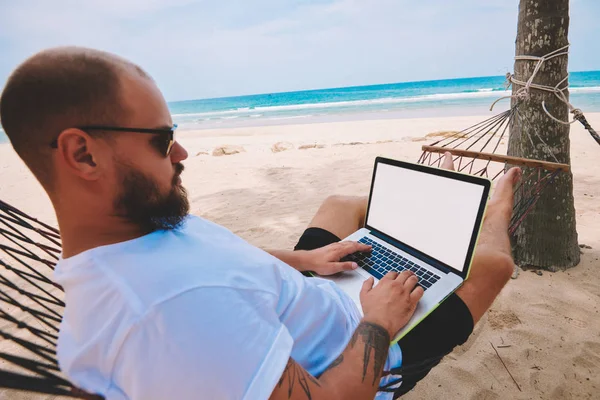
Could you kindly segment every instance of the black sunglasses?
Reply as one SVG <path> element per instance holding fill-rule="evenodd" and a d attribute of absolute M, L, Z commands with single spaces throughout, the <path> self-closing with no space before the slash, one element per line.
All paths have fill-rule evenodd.
<path fill-rule="evenodd" d="M 159 147 L 161 152 L 166 157 L 170 154 L 175 141 L 175 132 L 177 128 L 177 124 L 173 124 L 173 128 L 140 128 L 118 127 L 94 125 L 77 127 L 77 129 L 85 131 L 101 130 L 105 131 L 128 132 L 148 134 L 159 134 L 165 136 L 164 144 Z M 57 138 L 49 144 L 53 148 L 58 148 Z"/>

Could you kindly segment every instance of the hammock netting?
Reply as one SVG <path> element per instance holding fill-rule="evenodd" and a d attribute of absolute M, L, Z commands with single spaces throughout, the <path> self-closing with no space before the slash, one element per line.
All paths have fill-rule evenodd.
<path fill-rule="evenodd" d="M 457 171 L 488 178 L 494 181 L 512 166 L 519 166 L 523 173 L 521 180 L 515 188 L 515 200 L 512 217 L 510 223 L 509 233 L 513 235 L 518 227 L 532 210 L 546 187 L 551 184 L 559 173 L 570 170 L 570 165 L 560 163 L 506 156 L 500 154 L 506 152 L 509 131 L 514 120 L 519 117 L 517 105 L 513 108 L 463 130 L 459 132 L 446 132 L 442 134 L 443 138 L 431 144 L 422 147 L 423 151 L 418 162 L 425 165 L 441 167 L 445 152 L 451 153 Z M 543 149 L 549 148 L 539 136 L 537 140 L 542 143 Z M 547 149 L 550 158 L 555 156 Z"/>
<path fill-rule="evenodd" d="M 73 386 L 60 372 L 56 358 L 56 348 L 60 321 L 64 306 L 62 288 L 51 281 L 50 277 L 61 250 L 60 236 L 58 230 L 33 218 L 4 202 L 0 202 L 0 387 L 44 394 L 93 399 L 102 398 L 87 393 Z M 419 163 L 440 167 L 445 152 L 451 152 L 457 171 L 496 179 L 510 167 L 517 164 L 524 170 L 521 182 L 515 189 L 515 200 L 510 229 L 511 235 L 533 208 L 546 187 L 552 183 L 556 176 L 570 167 L 564 164 L 504 156 L 511 123 L 518 115 L 517 107 L 513 108 L 459 132 L 444 133 L 441 139 L 424 147 Z"/>
<path fill-rule="evenodd" d="M 90 396 L 71 385 L 60 372 L 56 358 L 56 348 L 60 321 L 64 306 L 62 289 L 51 281 L 50 276 L 61 250 L 60 236 L 58 230 L 33 218 L 0 200 L 0 378 L 0 387 L 56 395 L 86 398 Z"/>

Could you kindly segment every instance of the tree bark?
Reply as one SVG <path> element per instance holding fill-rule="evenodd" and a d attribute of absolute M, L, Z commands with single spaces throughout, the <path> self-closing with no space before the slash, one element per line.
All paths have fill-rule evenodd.
<path fill-rule="evenodd" d="M 542 268 L 553 271 L 573 267 L 579 263 L 580 255 L 577 238 L 572 175 L 571 171 L 559 173 L 554 182 L 547 186 L 536 205 L 517 230 L 512 238 L 513 252 L 517 264 L 526 267 Z M 531 88 L 529 99 L 520 101 L 518 108 L 519 117 L 514 120 L 509 140 L 508 155 L 512 156 L 570 164 L 570 153 L 569 126 L 557 123 L 548 117 L 542 108 L 541 103 L 544 99 L 547 109 L 557 118 L 566 122 L 569 115 L 568 107 L 552 93 Z M 543 56 L 568 44 L 569 12 L 569 0 L 520 0 L 516 46 L 516 55 Z M 553 87 L 567 75 L 568 56 L 564 55 L 546 61 L 533 82 Z M 536 61 L 516 60 L 514 66 L 515 79 L 527 82 L 535 67 Z M 525 192 L 536 183 L 537 176 L 524 182 Z M 521 86 L 513 86 L 513 95 Z M 520 192 L 515 194 L 518 202 Z M 513 104 L 520 100 L 512 99 Z"/>

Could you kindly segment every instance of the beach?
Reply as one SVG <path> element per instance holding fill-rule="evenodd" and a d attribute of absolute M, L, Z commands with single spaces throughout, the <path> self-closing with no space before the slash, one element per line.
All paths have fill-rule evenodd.
<path fill-rule="evenodd" d="M 189 154 L 182 177 L 191 201 L 191 212 L 222 225 L 258 247 L 291 249 L 324 199 L 332 194 L 367 195 L 374 159 L 378 155 L 416 163 L 422 145 L 434 141 L 436 132 L 461 130 L 486 118 L 479 115 L 458 117 L 383 119 L 182 131 L 178 138 Z M 585 244 L 580 265 L 565 272 L 535 274 L 531 271 L 522 271 L 517 279 L 510 281 L 490 310 L 478 325 L 469 341 L 444 359 L 405 399 L 600 399 L 600 216 L 600 172 L 597 167 L 600 148 L 578 122 L 571 127 L 571 154 L 579 244 Z M 0 144 L 0 199 L 56 227 L 56 219 L 46 194 L 8 144 Z M 239 146 L 237 154 L 214 156 L 213 151 L 222 145 Z M 600 126 L 600 113 L 586 113 L 587 119 L 597 130 Z M 433 213 L 444 212 L 444 196 L 440 192 L 439 207 Z M 11 391 L 1 391 L 0 398 L 17 398 Z M 273 146 L 277 143 L 285 151 L 273 152 Z"/>

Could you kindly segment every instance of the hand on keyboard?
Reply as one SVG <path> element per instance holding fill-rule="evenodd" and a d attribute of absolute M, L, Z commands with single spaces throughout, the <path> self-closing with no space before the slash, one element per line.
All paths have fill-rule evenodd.
<path fill-rule="evenodd" d="M 378 279 L 382 279 L 385 274 L 392 271 L 399 273 L 406 270 L 413 272 L 417 276 L 419 286 L 426 290 L 439 280 L 440 276 L 421 266 L 373 240 L 367 237 L 363 237 L 357 242 L 366 244 L 371 246 L 371 252 L 365 253 L 357 252 L 348 256 L 347 260 L 356 262 L 361 267 Z"/>
<path fill-rule="evenodd" d="M 424 291 L 421 287 L 417 286 L 417 278 L 415 274 L 410 271 L 405 271 L 401 273 L 393 272 L 387 273 L 379 282 L 377 286 L 373 287 L 375 281 L 372 277 L 366 280 L 360 294 L 360 299 L 364 314 L 363 321 L 366 321 L 377 324 L 388 330 L 391 338 L 408 323 L 414 312 L 417 304 L 423 295 Z"/>
<path fill-rule="evenodd" d="M 359 252 L 359 254 L 369 254 L 371 250 L 371 246 L 364 243 L 349 241 L 334 243 L 324 247 L 309 251 L 301 252 L 297 252 L 303 259 L 301 263 L 303 270 L 312 271 L 320 275 L 330 275 L 344 271 L 356 269 L 358 265 L 355 261 L 345 258 L 350 254 Z"/>

